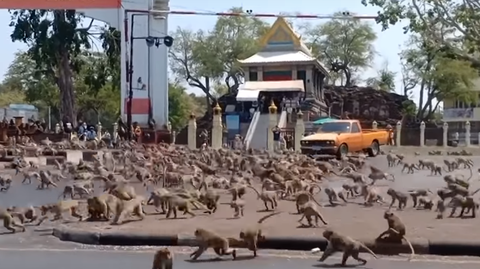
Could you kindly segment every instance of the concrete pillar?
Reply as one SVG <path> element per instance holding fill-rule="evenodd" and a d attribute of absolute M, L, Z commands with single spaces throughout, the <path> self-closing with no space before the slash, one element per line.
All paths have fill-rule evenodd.
<path fill-rule="evenodd" d="M 425 146 L 425 123 L 423 120 L 420 125 L 420 145 L 421 147 Z"/>
<path fill-rule="evenodd" d="M 395 144 L 398 148 L 401 144 L 401 136 L 402 122 L 400 121 L 398 121 L 396 127 L 396 139 Z"/>
<path fill-rule="evenodd" d="M 275 145 L 273 137 L 273 130 L 277 124 L 278 118 L 277 112 L 277 108 L 274 103 L 273 101 L 272 101 L 269 107 L 269 121 L 267 133 L 267 150 L 270 152 L 274 152 L 275 148 Z"/>
<path fill-rule="evenodd" d="M 191 113 L 188 124 L 188 132 L 187 145 L 190 150 L 196 149 L 197 141 L 196 142 L 197 134 L 197 129 L 196 118 L 194 113 Z"/>
<path fill-rule="evenodd" d="M 378 127 L 378 123 L 375 121 L 373 121 L 372 125 L 372 129 L 376 130 Z"/>
<path fill-rule="evenodd" d="M 115 122 L 113 125 L 113 129 L 111 137 L 113 143 L 116 143 L 118 138 L 118 123 Z"/>
<path fill-rule="evenodd" d="M 102 137 L 102 126 L 101 122 L 99 122 L 96 127 L 97 129 L 97 131 L 96 135 L 98 136 L 96 136 L 98 140 L 99 138 L 99 141 Z"/>
<path fill-rule="evenodd" d="M 58 134 L 61 132 L 61 128 L 59 123 L 58 122 L 55 126 L 55 133 Z"/>
<path fill-rule="evenodd" d="M 171 134 L 171 144 L 175 144 L 176 142 L 176 135 L 177 135 L 176 131 L 172 131 Z"/>
<path fill-rule="evenodd" d="M 301 152 L 301 140 L 305 132 L 305 127 L 303 119 L 303 114 L 300 110 L 297 114 L 297 120 L 295 128 L 294 147 L 295 151 L 297 152 Z"/>
<path fill-rule="evenodd" d="M 471 125 L 469 121 L 467 121 L 465 125 L 466 132 L 465 137 L 465 142 L 467 147 L 471 145 L 471 136 L 470 138 L 471 132 Z"/>
<path fill-rule="evenodd" d="M 211 144 L 211 148 L 215 149 L 219 149 L 222 148 L 223 125 L 222 122 L 222 112 L 221 108 L 217 102 L 216 106 L 213 109 L 213 117 L 212 130 L 211 134 L 212 134 L 211 138 L 212 140 Z"/>
<path fill-rule="evenodd" d="M 445 122 L 443 125 L 443 147 L 447 147 L 448 139 L 448 123 Z"/>

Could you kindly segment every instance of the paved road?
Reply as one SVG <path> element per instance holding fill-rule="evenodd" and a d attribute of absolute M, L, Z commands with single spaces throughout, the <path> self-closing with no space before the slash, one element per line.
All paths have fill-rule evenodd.
<path fill-rule="evenodd" d="M 0 259 L 2 263 L 2 268 L 9 269 L 19 268 L 26 269 L 48 269 L 60 267 L 64 269 L 107 268 L 125 269 L 138 268 L 150 268 L 153 255 L 151 251 L 94 250 L 36 249 L 0 249 Z M 237 261 L 225 260 L 215 260 L 215 256 L 207 255 L 201 260 L 194 263 L 187 261 L 188 255 L 176 253 L 175 258 L 175 268 L 186 269 L 190 268 L 201 269 L 231 268 L 238 269 L 247 267 L 254 268 L 274 268 L 278 269 L 303 268 L 333 268 L 339 261 L 339 257 L 333 257 L 325 263 L 316 262 L 317 257 L 309 256 L 302 256 L 273 255 L 265 254 L 253 261 L 248 254 L 244 256 L 240 255 Z M 478 269 L 480 265 L 477 261 L 444 260 L 446 261 L 424 259 L 420 256 L 419 260 L 408 261 L 397 259 L 382 258 L 378 260 L 370 260 L 366 266 L 359 266 L 355 268 L 376 268 L 403 269 L 411 268 L 420 269 L 448 269 L 452 267 L 462 269 Z M 349 263 L 355 265 L 354 260 Z"/>

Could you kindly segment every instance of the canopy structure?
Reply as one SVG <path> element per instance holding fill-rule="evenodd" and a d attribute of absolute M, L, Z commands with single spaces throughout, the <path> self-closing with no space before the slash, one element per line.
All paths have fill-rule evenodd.
<path fill-rule="evenodd" d="M 243 89 L 239 89 L 237 94 L 236 99 L 239 102 L 251 102 L 258 101 L 258 97 L 260 92 L 259 90 L 245 89 L 245 88 Z"/>
<path fill-rule="evenodd" d="M 336 121 L 336 119 L 330 118 L 323 118 L 319 119 L 313 122 L 314 125 L 320 125 L 325 123 L 330 122 Z"/>

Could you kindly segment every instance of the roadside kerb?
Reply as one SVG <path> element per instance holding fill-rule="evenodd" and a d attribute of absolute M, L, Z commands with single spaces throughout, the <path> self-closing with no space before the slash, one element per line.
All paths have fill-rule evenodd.
<path fill-rule="evenodd" d="M 192 247 L 197 246 L 196 240 L 193 236 L 183 235 L 155 235 L 128 233 L 112 232 L 93 232 L 77 229 L 63 228 L 54 228 L 52 234 L 60 240 L 93 245 L 141 246 L 187 246 Z M 411 240 L 411 242 L 416 254 L 423 255 L 462 256 L 480 256 L 480 244 L 461 242 L 441 242 L 433 240 L 419 239 L 421 240 Z M 259 248 L 264 249 L 289 250 L 296 251 L 309 251 L 314 248 L 320 248 L 323 252 L 327 245 L 327 241 L 322 238 L 290 237 L 267 237 L 265 241 L 259 242 Z M 407 254 L 411 253 L 409 246 L 405 243 L 401 244 L 388 244 L 376 242 L 372 240 L 359 240 L 362 242 L 376 253 L 380 255 L 394 255 L 402 253 Z"/>

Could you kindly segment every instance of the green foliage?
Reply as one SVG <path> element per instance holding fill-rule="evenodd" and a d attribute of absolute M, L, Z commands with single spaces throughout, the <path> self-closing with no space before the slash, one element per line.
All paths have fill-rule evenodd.
<path fill-rule="evenodd" d="M 225 79 L 228 84 L 231 79 L 235 83 L 228 88 L 232 88 L 239 85 L 239 80 L 243 75 L 237 64 L 236 60 L 248 57 L 258 51 L 258 39 L 269 29 L 269 25 L 257 18 L 235 16 L 233 17 L 219 17 L 212 31 L 207 32 L 202 30 L 195 32 L 185 29 L 177 29 L 172 35 L 175 40 L 174 44 L 170 51 L 171 60 L 170 67 L 174 74 L 179 77 L 186 80 L 189 85 L 201 89 L 211 101 L 216 98 L 210 93 L 209 85 L 205 83 L 203 78 L 207 77 L 213 82 L 218 83 Z M 232 8 L 230 12 L 243 12 L 243 8 Z"/>
<path fill-rule="evenodd" d="M 11 10 L 11 21 L 10 25 L 13 29 L 11 36 L 12 41 L 20 41 L 25 43 L 29 46 L 28 53 L 35 64 L 37 71 L 52 80 L 60 88 L 60 110 L 62 113 L 62 117 L 76 125 L 76 112 L 75 97 L 73 85 L 73 76 L 74 72 L 79 72 L 81 68 L 81 61 L 75 61 L 77 56 L 81 53 L 83 49 L 90 49 L 89 35 L 88 31 L 93 23 L 93 19 L 88 28 L 78 28 L 82 17 L 73 10 Z"/>
<path fill-rule="evenodd" d="M 357 19 L 351 20 L 346 20 L 334 19 L 325 23 L 314 25 L 307 24 L 301 27 L 303 30 L 303 38 L 311 49 L 313 54 L 321 61 L 325 63 L 329 63 L 332 67 L 332 71 L 339 74 L 337 75 L 333 74 L 332 78 L 335 80 L 339 79 L 343 80 L 343 85 L 351 85 L 353 74 L 371 66 L 375 56 L 375 50 L 373 44 L 377 37 L 375 32 L 369 23 Z"/>
<path fill-rule="evenodd" d="M 366 84 L 379 90 L 389 92 L 395 92 L 395 84 L 396 72 L 389 70 L 388 65 L 389 64 L 385 64 L 377 73 L 377 77 L 371 77 L 366 80 Z"/>
<path fill-rule="evenodd" d="M 421 0 L 409 1 L 403 0 L 397 1 L 387 0 L 362 0 L 362 4 L 375 6 L 381 9 L 377 19 L 377 23 L 381 24 L 384 30 L 404 19 L 408 19 L 409 23 L 404 29 L 405 33 L 410 32 L 423 35 L 434 47 L 441 48 L 450 54 L 449 57 L 457 57 L 460 59 L 468 61 L 478 68 L 480 68 L 480 57 L 474 54 L 480 52 L 480 1 L 476 0 L 453 1 L 451 0 Z"/>
<path fill-rule="evenodd" d="M 171 123 L 173 130 L 179 130 L 187 124 L 189 115 L 190 115 L 191 103 L 190 99 L 186 92 L 186 88 L 178 83 L 169 83 L 169 90 L 168 94 L 169 106 L 169 120 Z"/>

